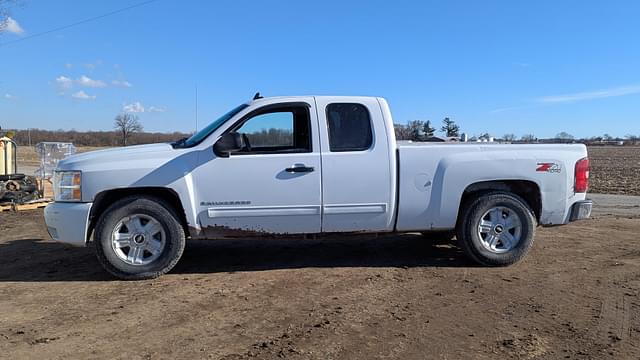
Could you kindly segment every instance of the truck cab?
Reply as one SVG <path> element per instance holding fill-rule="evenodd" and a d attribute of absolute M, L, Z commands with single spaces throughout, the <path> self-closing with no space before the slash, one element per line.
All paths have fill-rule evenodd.
<path fill-rule="evenodd" d="M 203 148 L 198 157 L 198 165 L 191 173 L 197 200 L 197 211 L 193 216 L 200 227 L 193 236 L 216 237 L 240 231 L 246 235 L 263 233 L 280 234 L 369 231 L 389 231 L 393 229 L 396 187 L 396 175 L 395 138 L 390 120 L 386 120 L 378 98 L 328 98 L 298 97 L 261 99 L 255 102 L 200 143 L 193 143 L 193 149 Z M 228 150 L 215 145 L 215 138 L 222 138 L 222 143 L 234 145 Z M 234 143 L 234 135 L 240 140 Z M 208 183 L 213 186 L 201 186 Z"/>

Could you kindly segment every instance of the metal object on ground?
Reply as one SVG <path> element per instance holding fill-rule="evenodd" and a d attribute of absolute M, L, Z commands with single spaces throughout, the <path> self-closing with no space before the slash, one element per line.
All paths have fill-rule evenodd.
<path fill-rule="evenodd" d="M 16 148 L 16 143 L 9 137 L 4 136 L 0 138 L 0 175 L 9 175 L 17 173 Z"/>
<path fill-rule="evenodd" d="M 0 175 L 0 203 L 8 202 L 22 204 L 26 202 L 34 200 L 40 197 L 37 184 L 33 177 L 26 176 L 23 174 L 13 174 L 9 175 Z"/>
<path fill-rule="evenodd" d="M 48 179 L 52 177 L 54 171 L 58 164 L 58 162 L 66 157 L 76 153 L 76 148 L 72 143 L 66 142 L 41 142 L 35 145 L 35 149 L 40 158 L 40 166 L 36 173 L 39 178 L 44 179 Z"/>
<path fill-rule="evenodd" d="M 4 203 L 15 204 L 23 204 L 27 202 L 35 200 L 41 197 L 38 185 L 36 179 L 33 177 L 18 173 L 17 162 L 17 148 L 16 143 L 10 138 L 6 136 L 0 138 L 0 204 Z"/>

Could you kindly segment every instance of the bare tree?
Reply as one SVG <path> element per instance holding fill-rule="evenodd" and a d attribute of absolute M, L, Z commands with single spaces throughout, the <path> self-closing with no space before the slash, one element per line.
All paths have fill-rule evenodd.
<path fill-rule="evenodd" d="M 486 133 L 481 134 L 479 137 L 479 139 L 484 139 L 488 141 L 491 137 L 492 137 L 490 133 L 484 132 Z"/>
<path fill-rule="evenodd" d="M 522 136 L 521 139 L 522 142 L 531 143 L 536 141 L 538 139 L 532 134 L 526 134 Z"/>
<path fill-rule="evenodd" d="M 570 142 L 574 140 L 574 136 L 568 133 L 563 131 L 563 132 L 558 133 L 555 138 L 555 140 L 557 140 L 561 142 Z"/>
<path fill-rule="evenodd" d="M 397 141 L 398 140 L 411 140 L 412 134 L 408 127 L 406 125 L 402 124 L 394 124 L 394 128 Z"/>
<path fill-rule="evenodd" d="M 138 116 L 128 113 L 122 113 L 115 117 L 114 127 L 121 136 L 123 146 L 126 146 L 128 140 L 133 133 L 140 132 L 143 130 L 143 126 L 140 124 Z"/>
<path fill-rule="evenodd" d="M 516 138 L 515 134 L 507 134 L 503 135 L 503 140 L 509 142 L 513 142 L 517 139 Z"/>

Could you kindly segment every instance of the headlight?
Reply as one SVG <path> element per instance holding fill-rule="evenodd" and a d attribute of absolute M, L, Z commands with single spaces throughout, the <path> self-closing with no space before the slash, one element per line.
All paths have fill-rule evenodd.
<path fill-rule="evenodd" d="M 76 201 L 81 201 L 81 171 L 56 171 L 54 174 L 53 190 L 54 188 L 54 200 L 57 201 L 67 202 Z"/>

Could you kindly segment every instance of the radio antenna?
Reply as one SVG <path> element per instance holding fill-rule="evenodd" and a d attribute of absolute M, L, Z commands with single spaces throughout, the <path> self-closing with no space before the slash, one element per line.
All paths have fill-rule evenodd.
<path fill-rule="evenodd" d="M 197 84 L 196 82 L 195 89 L 195 132 L 199 131 L 198 130 L 198 89 Z"/>

